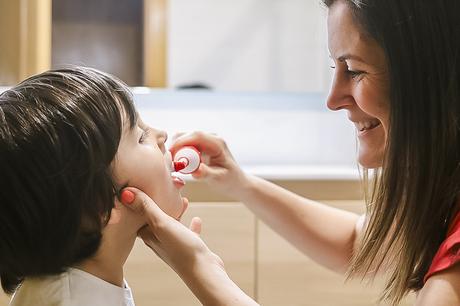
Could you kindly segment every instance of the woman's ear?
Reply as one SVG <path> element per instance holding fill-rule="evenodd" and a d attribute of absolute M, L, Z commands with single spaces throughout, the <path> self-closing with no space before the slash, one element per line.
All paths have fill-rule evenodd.
<path fill-rule="evenodd" d="M 121 218 L 121 210 L 123 206 L 119 201 L 118 199 L 115 199 L 114 203 L 114 207 L 112 208 L 110 218 L 107 224 L 108 225 L 114 224 L 118 224 L 120 222 Z"/>

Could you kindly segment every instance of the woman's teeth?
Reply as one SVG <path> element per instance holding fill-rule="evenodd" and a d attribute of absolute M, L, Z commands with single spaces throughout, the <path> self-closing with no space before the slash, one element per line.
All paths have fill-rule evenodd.
<path fill-rule="evenodd" d="M 380 125 L 380 121 L 376 120 L 367 121 L 359 122 L 356 123 L 356 126 L 359 131 L 369 130 L 374 128 L 379 125 Z"/>

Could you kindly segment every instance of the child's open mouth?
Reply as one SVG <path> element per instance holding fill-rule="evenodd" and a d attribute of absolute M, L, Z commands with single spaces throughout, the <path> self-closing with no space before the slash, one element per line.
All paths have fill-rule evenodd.
<path fill-rule="evenodd" d="M 185 182 L 183 179 L 174 175 L 171 175 L 173 182 L 176 187 L 180 189 L 180 188 L 184 187 L 186 183 Z"/>

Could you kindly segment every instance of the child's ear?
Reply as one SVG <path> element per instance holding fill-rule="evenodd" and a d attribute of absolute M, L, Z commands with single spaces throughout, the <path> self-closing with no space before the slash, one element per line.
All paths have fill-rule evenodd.
<path fill-rule="evenodd" d="M 120 222 L 121 218 L 121 208 L 124 206 L 117 200 L 114 201 L 114 206 L 111 211 L 111 215 L 109 220 L 107 224 L 108 225 L 112 224 L 116 224 Z"/>

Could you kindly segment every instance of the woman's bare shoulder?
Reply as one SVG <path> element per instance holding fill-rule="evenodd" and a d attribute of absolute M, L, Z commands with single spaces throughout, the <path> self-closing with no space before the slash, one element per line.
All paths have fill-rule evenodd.
<path fill-rule="evenodd" d="M 431 276 L 426 282 L 423 288 L 418 292 L 415 305 L 418 306 L 432 305 L 443 306 L 460 305 L 460 262 L 450 267 Z"/>

